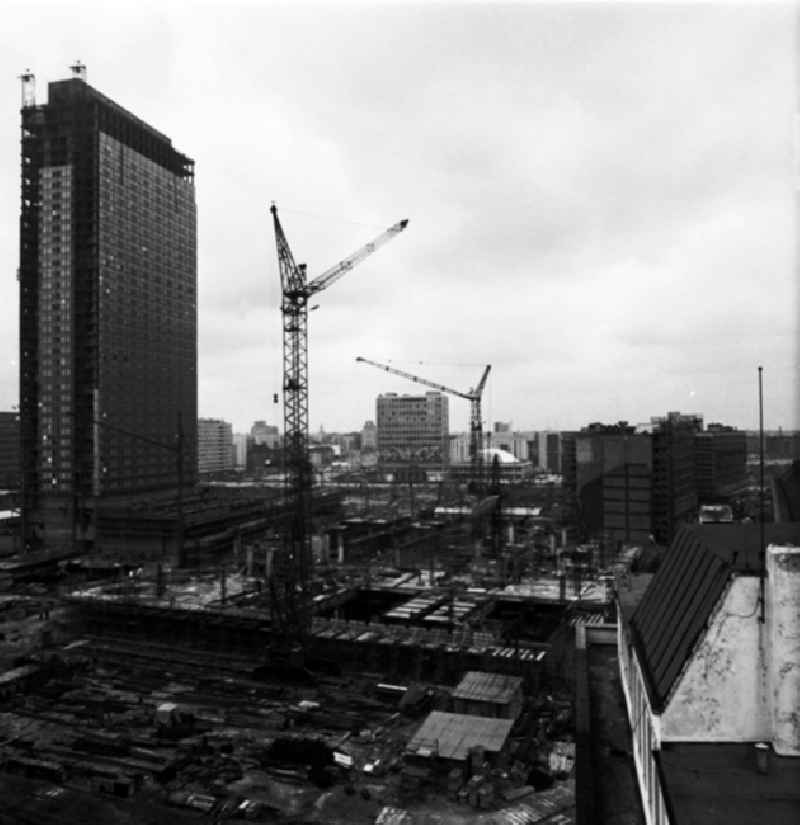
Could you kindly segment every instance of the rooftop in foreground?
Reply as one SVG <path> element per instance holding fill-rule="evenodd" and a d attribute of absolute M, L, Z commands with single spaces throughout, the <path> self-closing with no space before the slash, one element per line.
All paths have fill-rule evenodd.
<path fill-rule="evenodd" d="M 677 743 L 663 745 L 659 755 L 660 768 L 670 821 L 676 825 L 695 823 L 735 825 L 752 825 L 759 822 L 770 825 L 794 825 L 800 821 L 800 758 L 780 757 L 770 752 L 768 773 L 758 774 L 753 743 L 706 744 Z"/>

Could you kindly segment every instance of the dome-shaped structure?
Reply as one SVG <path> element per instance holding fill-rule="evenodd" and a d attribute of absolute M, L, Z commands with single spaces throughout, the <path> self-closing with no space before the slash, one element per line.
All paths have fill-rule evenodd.
<path fill-rule="evenodd" d="M 500 464 L 517 464 L 521 462 L 514 455 L 506 450 L 498 448 L 487 448 L 480 451 L 482 460 L 485 464 L 490 465 L 493 461 L 496 455 Z"/>

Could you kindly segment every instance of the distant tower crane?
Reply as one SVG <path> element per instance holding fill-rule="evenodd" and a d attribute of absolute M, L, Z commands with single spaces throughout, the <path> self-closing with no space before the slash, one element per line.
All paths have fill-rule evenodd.
<path fill-rule="evenodd" d="M 358 264 L 405 229 L 409 221 L 403 220 L 391 226 L 376 238 L 308 283 L 305 264 L 296 264 L 278 217 L 277 206 L 273 203 L 269 209 L 273 217 L 282 293 L 284 442 L 287 497 L 293 504 L 290 528 L 281 552 L 273 565 L 272 595 L 275 606 L 273 614 L 284 631 L 302 636 L 310 624 L 308 587 L 311 562 L 309 522 L 311 517 L 311 497 L 312 477 L 308 449 L 308 363 L 307 320 L 309 299 L 331 285 Z M 298 584 L 302 605 L 298 610 L 297 597 Z"/>
<path fill-rule="evenodd" d="M 443 392 L 466 399 L 470 402 L 470 429 L 471 433 L 470 444 L 471 482 L 479 491 L 482 484 L 483 471 L 481 451 L 483 446 L 482 439 L 482 424 L 481 399 L 488 375 L 491 369 L 491 365 L 487 365 L 476 387 L 466 392 L 460 391 L 383 364 L 358 356 L 355 361 L 369 364 L 390 373 Z"/>

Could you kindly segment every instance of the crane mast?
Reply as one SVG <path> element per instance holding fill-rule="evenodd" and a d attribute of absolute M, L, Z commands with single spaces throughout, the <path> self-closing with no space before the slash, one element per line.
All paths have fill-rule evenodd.
<path fill-rule="evenodd" d="M 479 488 L 482 484 L 483 470 L 481 453 L 482 445 L 482 411 L 481 404 L 482 396 L 491 366 L 487 364 L 478 383 L 474 389 L 463 392 L 364 357 L 358 356 L 355 360 L 360 363 L 366 363 L 395 375 L 451 395 L 466 399 L 470 402 L 470 449 L 471 481 Z"/>
<path fill-rule="evenodd" d="M 311 296 L 325 289 L 406 228 L 408 221 L 403 220 L 391 226 L 372 241 L 309 282 L 305 264 L 296 264 L 278 216 L 277 206 L 273 203 L 271 207 L 280 274 L 283 347 L 283 406 L 284 430 L 285 493 L 292 506 L 290 522 L 281 550 L 273 561 L 273 574 L 270 584 L 274 618 L 278 626 L 288 634 L 302 637 L 310 626 L 309 587 L 312 562 L 310 540 L 312 473 L 309 457 L 308 378 L 308 303 Z"/>

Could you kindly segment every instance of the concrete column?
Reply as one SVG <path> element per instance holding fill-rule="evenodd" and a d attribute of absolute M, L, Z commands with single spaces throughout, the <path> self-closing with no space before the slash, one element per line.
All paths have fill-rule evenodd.
<path fill-rule="evenodd" d="M 339 531 L 336 535 L 337 535 L 337 560 L 338 564 L 343 564 L 345 559 L 345 552 L 344 543 L 343 532 Z"/>
<path fill-rule="evenodd" d="M 768 642 L 768 701 L 771 712 L 773 735 L 773 748 L 777 754 L 785 756 L 800 756 L 800 649 L 800 547 L 784 547 L 770 546 L 767 551 L 766 614 L 766 631 Z"/>
<path fill-rule="evenodd" d="M 246 548 L 246 575 L 251 578 L 253 574 L 253 548 L 252 544 L 248 544 Z"/>
<path fill-rule="evenodd" d="M 515 529 L 513 523 L 509 523 L 507 526 L 507 533 L 506 540 L 508 544 L 513 544 L 515 540 Z"/>

